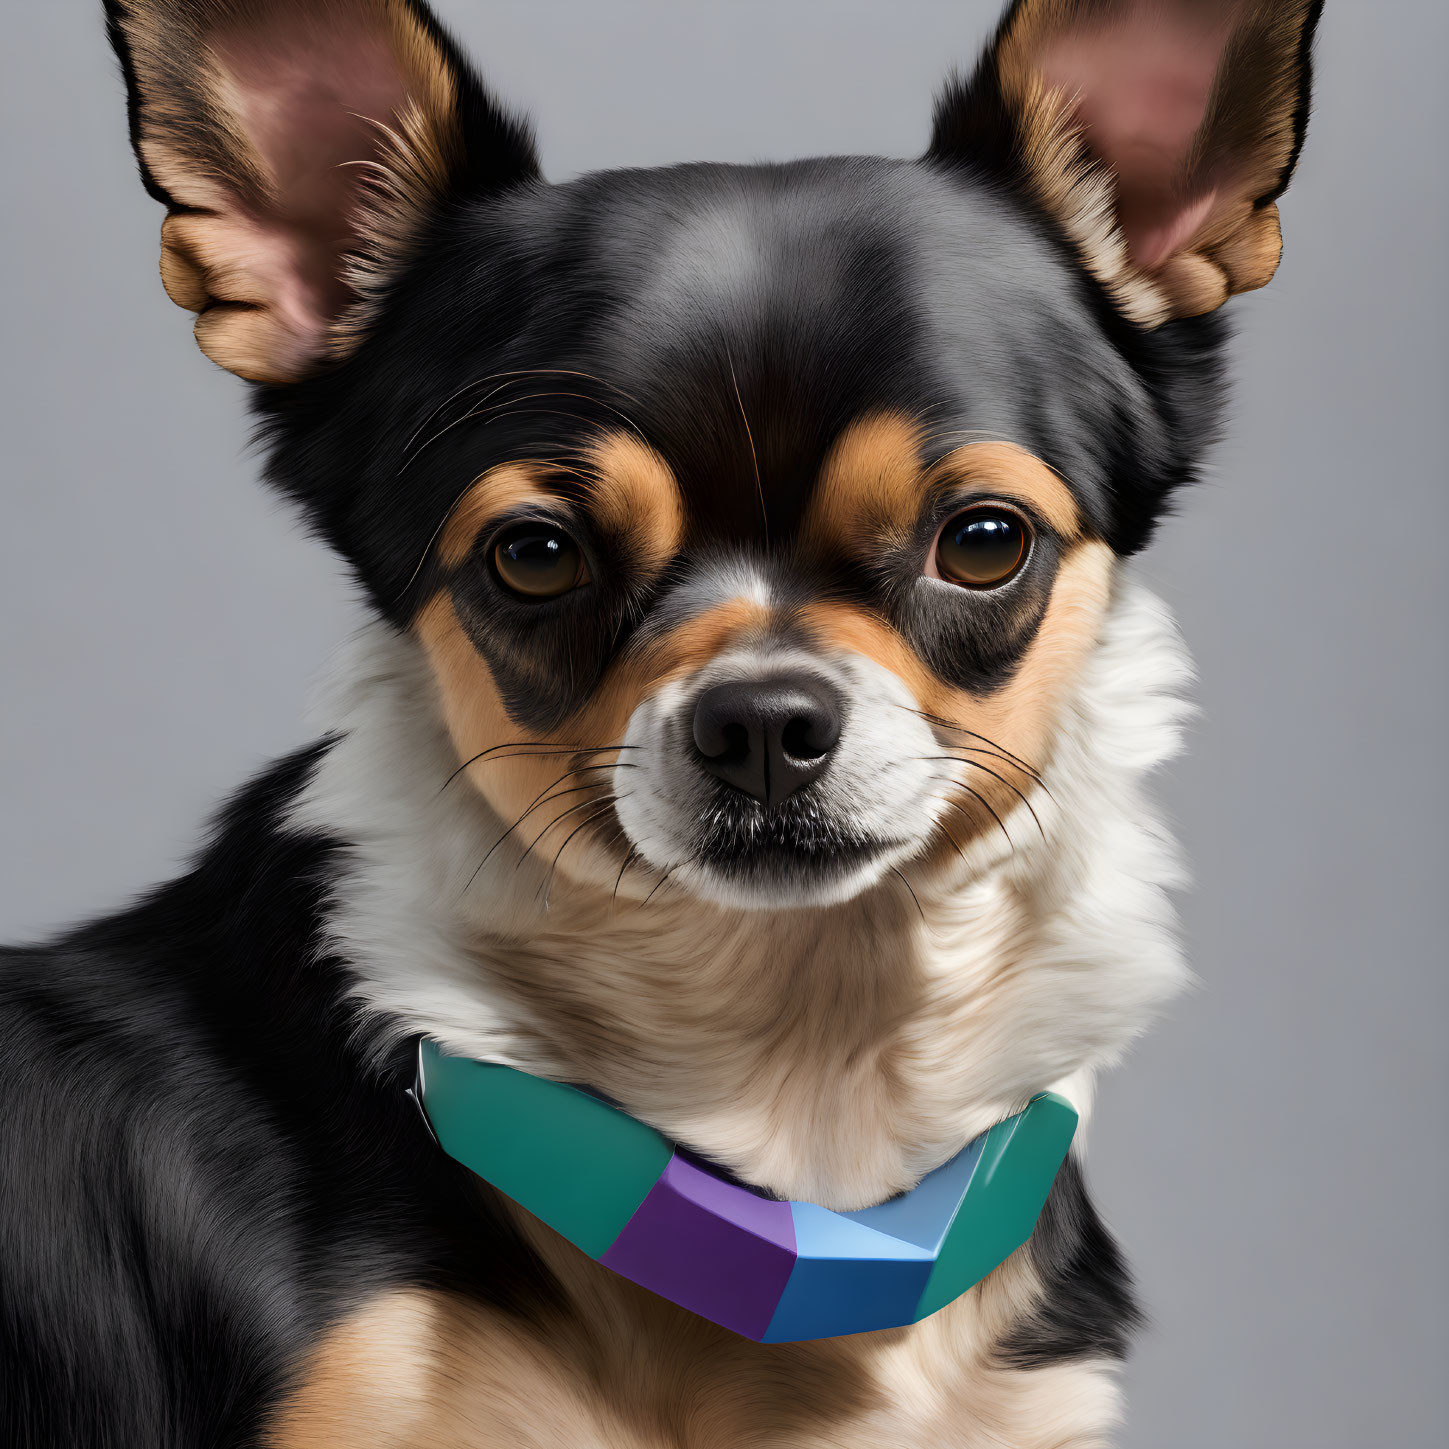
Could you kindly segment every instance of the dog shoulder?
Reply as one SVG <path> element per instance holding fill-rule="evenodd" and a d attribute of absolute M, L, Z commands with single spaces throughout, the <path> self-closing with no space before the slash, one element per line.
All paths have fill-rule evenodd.
<path fill-rule="evenodd" d="M 1132 1337 L 1143 1321 L 1130 1272 L 1118 1244 L 1100 1216 L 1088 1192 L 1080 1162 L 1070 1153 L 1056 1178 L 1034 1232 L 1024 1250 L 1042 1287 L 1036 1307 L 1020 1319 L 999 1345 L 1000 1358 L 1012 1368 L 1035 1369 L 1074 1360 L 1126 1358 Z"/>

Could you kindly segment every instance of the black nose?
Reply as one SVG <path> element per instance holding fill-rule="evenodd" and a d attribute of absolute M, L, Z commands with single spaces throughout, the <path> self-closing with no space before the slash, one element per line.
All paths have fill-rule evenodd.
<path fill-rule="evenodd" d="M 774 805 L 822 774 L 841 733 L 840 705 L 836 693 L 821 681 L 804 674 L 779 676 L 763 680 L 726 682 L 707 689 L 696 700 L 692 732 L 704 768 L 723 781 L 767 805 Z"/>

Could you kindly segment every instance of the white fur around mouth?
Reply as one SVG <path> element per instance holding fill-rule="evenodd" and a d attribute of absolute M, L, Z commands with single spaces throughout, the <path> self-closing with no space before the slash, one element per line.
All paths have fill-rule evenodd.
<path fill-rule="evenodd" d="M 541 877 L 500 853 L 471 881 L 500 823 L 474 790 L 437 790 L 456 764 L 417 646 L 382 624 L 368 629 L 342 663 L 325 725 L 338 738 L 293 810 L 292 825 L 345 843 L 327 914 L 333 949 L 352 966 L 358 998 L 401 1033 L 427 1033 L 457 1052 L 596 1087 L 672 1138 L 700 1143 L 741 1176 L 803 1200 L 850 1205 L 887 1197 L 1042 1088 L 1079 1073 L 1071 1095 L 1085 1104 L 1091 1071 L 1113 1060 L 1185 980 L 1166 889 L 1179 881 L 1175 849 L 1141 790 L 1144 773 L 1175 749 L 1188 669 L 1172 622 L 1148 593 L 1122 587 L 1065 714 L 1045 777 L 1053 802 L 1042 838 L 1026 828 L 1015 854 L 986 840 L 950 887 L 921 895 L 918 911 L 890 879 L 888 857 L 794 902 L 731 893 L 686 865 L 644 905 L 657 873 L 688 854 L 661 841 L 643 888 L 618 900 L 560 879 L 545 913 L 536 894 Z M 639 839 L 657 818 L 627 823 Z"/>

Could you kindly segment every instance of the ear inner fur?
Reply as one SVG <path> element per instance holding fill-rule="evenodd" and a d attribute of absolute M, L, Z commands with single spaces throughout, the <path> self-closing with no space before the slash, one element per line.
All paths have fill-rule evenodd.
<path fill-rule="evenodd" d="M 493 142 L 519 176 L 534 172 L 527 136 L 493 108 L 423 5 L 403 0 L 108 0 L 109 25 L 128 78 L 134 143 L 149 190 L 170 208 L 162 236 L 162 284 L 176 303 L 198 313 L 197 340 L 211 360 L 255 382 L 290 382 L 355 348 L 378 297 L 407 253 L 429 213 L 475 164 L 467 149 Z M 468 105 L 484 136 L 464 135 L 465 92 Z"/>
<path fill-rule="evenodd" d="M 1322 0 L 1235 0 L 1218 7 L 1175 0 L 1154 7 L 1143 0 L 1103 0 L 1087 5 L 1063 0 L 1021 0 L 1009 13 L 969 87 L 954 83 L 941 99 L 931 154 L 937 160 L 972 154 L 973 133 L 996 105 L 1009 111 L 1014 178 L 1065 230 L 1089 268 L 1128 317 L 1147 326 L 1212 310 L 1233 294 L 1262 286 L 1273 276 L 1282 247 L 1275 201 L 1292 175 L 1306 120 L 1310 49 Z M 1135 107 L 1154 104 L 1163 110 L 1150 124 Z"/>

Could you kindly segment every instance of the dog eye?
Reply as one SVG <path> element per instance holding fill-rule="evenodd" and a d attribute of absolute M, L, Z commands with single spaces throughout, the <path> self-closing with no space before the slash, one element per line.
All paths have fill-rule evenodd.
<path fill-rule="evenodd" d="M 529 521 L 510 526 L 495 541 L 492 558 L 497 577 L 508 590 L 521 597 L 536 600 L 558 597 L 585 581 L 583 556 L 576 542 L 560 528 L 547 522 Z"/>
<path fill-rule="evenodd" d="M 972 588 L 988 588 L 1002 584 L 1015 574 L 1025 557 L 1030 537 L 1028 525 L 1022 517 L 1001 507 L 988 505 L 968 508 L 947 521 L 938 538 L 933 561 L 941 579 Z"/>

